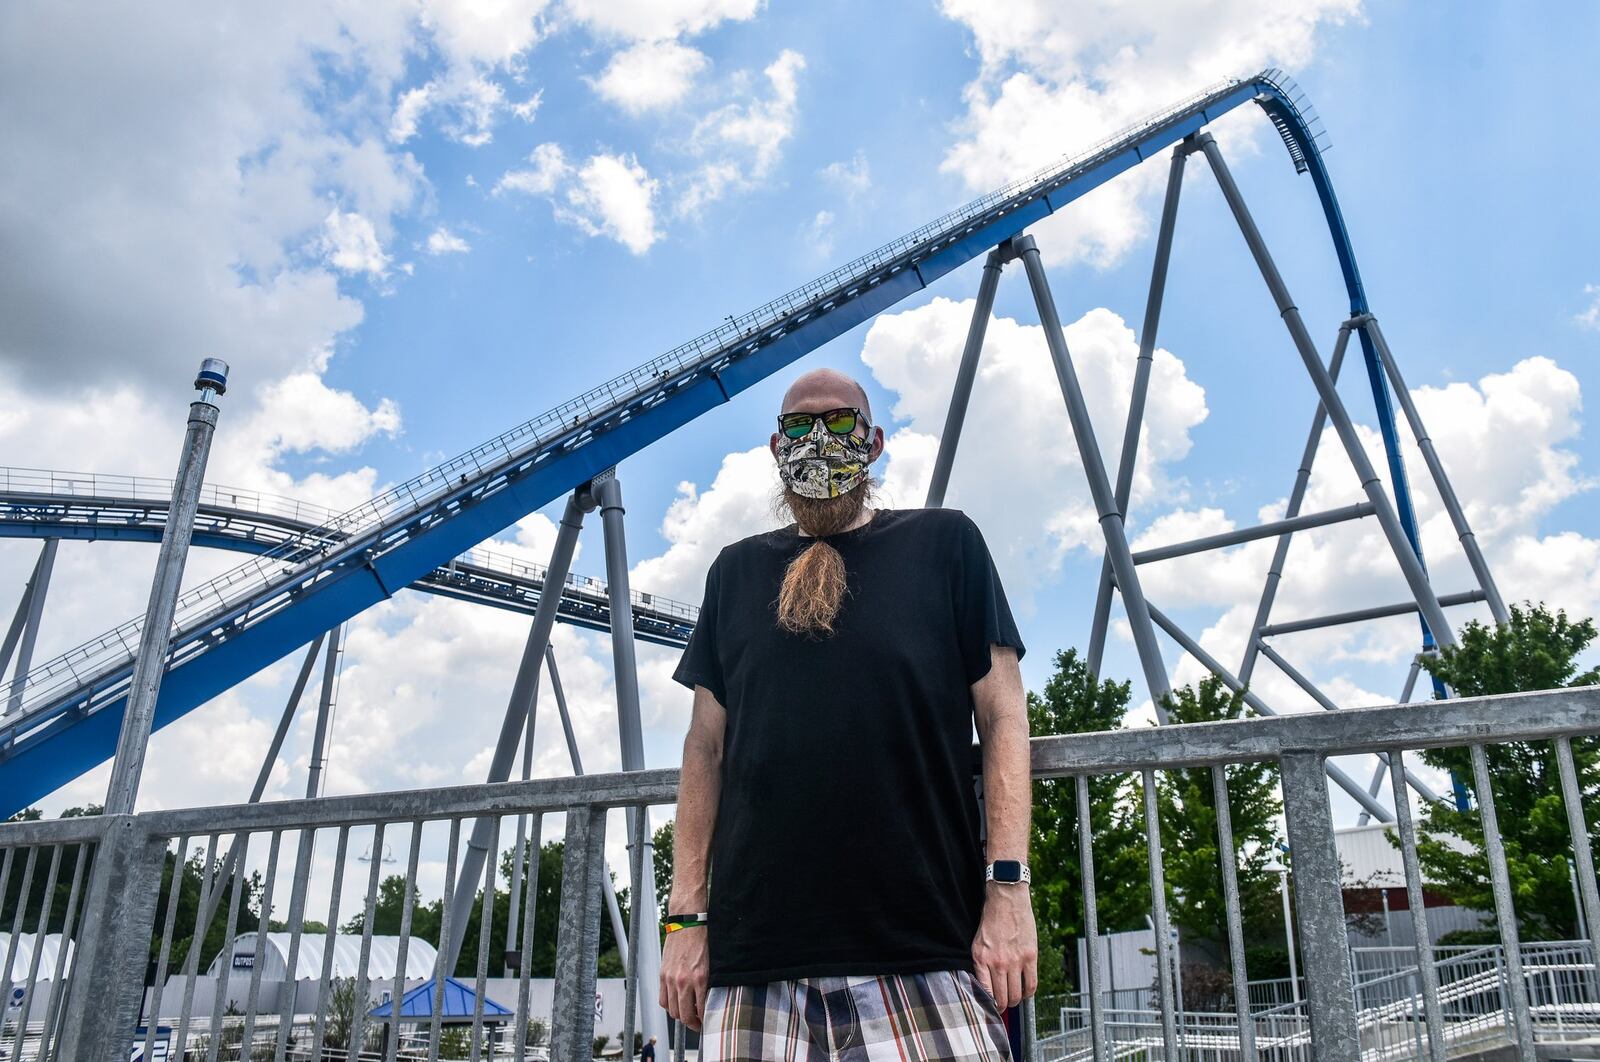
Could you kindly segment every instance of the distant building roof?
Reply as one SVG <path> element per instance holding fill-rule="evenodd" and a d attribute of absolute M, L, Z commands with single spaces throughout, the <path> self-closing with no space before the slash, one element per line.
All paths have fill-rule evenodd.
<path fill-rule="evenodd" d="M 207 973 L 211 976 L 227 973 L 249 973 L 258 963 L 262 965 L 262 978 L 269 981 L 318 980 L 323 974 L 325 937 L 323 933 L 301 933 L 294 976 L 286 976 L 291 934 L 284 932 L 247 932 L 236 935 L 231 947 L 219 953 Z M 367 968 L 368 977 L 375 981 L 393 980 L 399 960 L 399 936 L 374 935 L 370 941 Z M 362 934 L 337 934 L 334 939 L 331 977 L 353 977 L 359 975 Z M 437 956 L 434 946 L 419 937 L 411 937 L 407 949 L 405 978 L 432 978 Z"/>
<path fill-rule="evenodd" d="M 442 1020 L 456 1019 L 473 1020 L 477 998 L 472 988 L 453 977 L 444 980 L 443 1004 L 440 1014 Z M 431 981 L 409 991 L 401 998 L 400 1018 L 431 1018 L 437 985 Z M 482 1002 L 485 1019 L 512 1017 L 513 1011 L 485 996 Z M 389 1018 L 391 1003 L 386 1002 L 368 1012 L 371 1017 Z"/>

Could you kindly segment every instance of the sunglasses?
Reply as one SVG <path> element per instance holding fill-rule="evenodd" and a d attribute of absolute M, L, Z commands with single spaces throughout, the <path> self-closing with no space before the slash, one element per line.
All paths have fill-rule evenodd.
<path fill-rule="evenodd" d="M 864 427 L 870 427 L 868 420 L 861 410 L 853 407 L 836 409 L 822 413 L 794 412 L 779 414 L 778 421 L 780 430 L 788 439 L 802 439 L 811 433 L 816 422 L 820 420 L 830 433 L 843 436 L 853 433 L 858 423 Z"/>

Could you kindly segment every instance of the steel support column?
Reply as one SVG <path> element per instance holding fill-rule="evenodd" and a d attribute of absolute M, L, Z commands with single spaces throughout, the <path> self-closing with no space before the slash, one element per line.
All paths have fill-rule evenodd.
<path fill-rule="evenodd" d="M 339 660 L 342 653 L 343 625 L 329 632 L 312 748 L 310 753 L 306 794 L 308 798 L 317 796 L 321 791 L 331 713 L 333 708 L 338 675 Z"/>
<path fill-rule="evenodd" d="M 1094 433 L 1093 425 L 1072 361 L 1037 247 L 1031 236 L 1022 236 L 1013 241 L 1023 260 L 1092 495 L 1118 589 L 1122 596 L 1152 701 L 1160 723 L 1167 723 L 1167 712 L 1163 702 L 1170 692 L 1169 682 L 1123 526 L 1122 518 Z"/>
<path fill-rule="evenodd" d="M 1375 317 L 1368 315 L 1362 327 L 1374 346 L 1376 354 L 1389 378 L 1394 395 L 1406 419 L 1475 577 L 1483 591 L 1496 624 L 1504 624 L 1510 617 L 1478 543 L 1422 419 Z"/>
<path fill-rule="evenodd" d="M 59 539 L 51 538 L 45 541 L 4 643 L 0 648 L 0 678 L 2 680 L 14 648 L 18 654 L 5 713 L 9 714 L 21 707 L 51 577 L 59 543 Z"/>
<path fill-rule="evenodd" d="M 1165 287 L 1186 159 L 1193 146 L 1192 138 L 1187 138 L 1173 151 L 1165 195 L 1132 390 L 1114 490 L 1114 502 L 1125 526 L 1135 464 Z M 1109 554 L 1103 559 L 1086 659 L 1089 673 L 1099 675 L 1110 611 L 1113 573 Z"/>
<path fill-rule="evenodd" d="M 645 767 L 633 621 L 625 533 L 625 516 L 620 483 L 613 475 L 596 482 L 596 499 L 600 508 L 603 527 L 611 621 L 611 640 L 623 771 L 640 771 Z M 633 909 L 643 915 L 642 932 L 638 934 L 640 953 L 632 958 L 638 977 L 645 984 L 654 985 L 660 977 L 661 950 L 653 860 L 644 861 L 640 891 L 633 900 Z M 645 1037 L 666 1035 L 665 1016 L 650 994 L 641 994 L 641 1029 Z M 639 817 L 649 818 L 647 806 L 626 808 L 629 837 L 640 832 Z"/>
<path fill-rule="evenodd" d="M 586 510 L 582 499 L 586 487 L 569 495 L 546 572 L 545 590 L 540 595 L 491 762 L 488 783 L 507 781 L 524 726 L 532 726 L 541 664 L 547 646 Z M 438 953 L 447 973 L 455 969 L 470 914 L 496 822 L 491 816 L 476 819 L 451 893 L 451 932 Z"/>
<path fill-rule="evenodd" d="M 941 435 L 925 507 L 942 507 L 974 380 L 989 318 L 992 314 L 994 299 L 1005 257 L 1000 248 L 996 248 L 986 257 L 972 318 L 952 394 L 944 430 Z"/>
<path fill-rule="evenodd" d="M 1318 355 L 1298 311 L 1215 142 L 1209 134 L 1201 134 L 1200 142 L 1219 186 L 1235 218 L 1310 377 L 1383 530 L 1394 556 L 1429 628 L 1439 644 L 1454 644 L 1454 637 L 1420 560 L 1378 475 L 1366 452 L 1333 382 Z"/>

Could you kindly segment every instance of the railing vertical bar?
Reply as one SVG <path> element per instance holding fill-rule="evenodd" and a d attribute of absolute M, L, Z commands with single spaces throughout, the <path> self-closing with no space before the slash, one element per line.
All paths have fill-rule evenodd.
<path fill-rule="evenodd" d="M 411 835 L 404 889 L 397 953 L 397 965 L 391 992 L 389 1019 L 389 1031 L 385 1056 L 386 1062 L 395 1062 L 400 1034 L 401 1004 L 405 993 L 405 984 L 408 961 L 409 942 L 412 926 L 415 895 L 413 885 L 417 874 L 423 825 L 421 819 L 411 823 Z"/>
<path fill-rule="evenodd" d="M 1155 775 L 1154 769 L 1146 767 L 1141 771 L 1150 886 L 1151 890 L 1163 1044 L 1163 1062 L 1178 1062 L 1176 1018 L 1174 1011 L 1173 986 L 1174 969 L 1165 892 L 1164 869 Z"/>
<path fill-rule="evenodd" d="M 1080 876 L 1084 915 L 1084 938 L 1088 953 L 1087 975 L 1088 983 L 1091 1050 L 1094 1062 L 1110 1062 L 1111 1057 L 1107 1047 L 1105 1021 L 1101 996 L 1103 976 L 1100 951 L 1090 795 L 1087 775 L 1077 775 L 1074 779 L 1076 797 Z"/>
<path fill-rule="evenodd" d="M 332 976 L 339 913 L 348 847 L 349 826 L 341 826 L 338 832 L 330 888 L 330 895 L 324 943 L 323 963 L 319 983 L 310 1042 L 311 1047 L 321 1054 L 326 1020 L 325 1006 L 327 993 Z"/>
<path fill-rule="evenodd" d="M 55 890 L 62 852 L 65 846 L 61 844 L 51 845 L 52 852 L 33 945 L 30 958 L 27 979 L 24 987 L 23 1006 L 19 1011 L 16 1037 L 10 1057 L 20 1060 L 25 1040 L 28 1019 L 32 1019 L 34 994 L 44 944 L 48 930 L 49 918 L 54 905 Z M 62 936 L 62 947 L 66 946 L 68 937 Z"/>
<path fill-rule="evenodd" d="M 271 834 L 261 902 L 261 909 L 256 946 L 256 956 L 252 966 L 245 1010 L 241 1051 L 253 1055 L 254 1037 L 260 989 L 265 963 L 265 945 L 270 925 L 283 829 L 274 829 Z M 293 978 L 295 972 L 291 969 L 285 972 L 288 978 Z"/>
<path fill-rule="evenodd" d="M 643 861 L 648 819 L 648 806 L 640 806 L 634 809 L 635 821 L 630 840 L 630 908 L 627 928 L 628 963 L 625 972 L 625 1000 L 622 1045 L 624 1058 L 632 1059 L 635 1027 L 640 993 L 638 981 L 641 911 L 638 899 L 642 893 Z"/>
<path fill-rule="evenodd" d="M 1243 1062 L 1253 1062 L 1256 1056 L 1253 1022 L 1250 1016 L 1248 984 L 1237 873 L 1237 852 L 1231 819 L 1231 810 L 1225 765 L 1215 765 L 1210 769 L 1217 822 L 1219 860 L 1223 885 L 1226 926 L 1235 1009 L 1239 1030 L 1240 1057 Z"/>
<path fill-rule="evenodd" d="M 380 878 L 384 847 L 385 822 L 379 821 L 374 826 L 370 863 L 363 918 L 362 938 L 357 976 L 355 1018 L 351 1025 L 347 1052 L 359 1053 L 364 1050 L 366 1033 L 366 1017 L 370 1002 L 370 987 L 369 968 L 375 906 Z"/>
<path fill-rule="evenodd" d="M 1596 989 L 1600 991 L 1600 891 L 1597 886 L 1593 854 L 1574 761 L 1570 738 L 1562 737 L 1555 740 L 1555 749 L 1561 786 L 1573 845 L 1575 867 L 1588 935 Z"/>
<path fill-rule="evenodd" d="M 1506 858 L 1499 829 L 1484 745 L 1472 745 L 1470 751 L 1474 783 L 1484 835 L 1484 847 L 1488 862 L 1496 916 L 1505 958 L 1510 1016 L 1515 1025 L 1515 1042 L 1518 1054 L 1524 1062 L 1536 1062 L 1526 977 L 1522 961 L 1519 935 Z"/>
<path fill-rule="evenodd" d="M 296 1010 L 299 983 L 298 968 L 306 900 L 317 829 L 309 824 L 300 829 L 292 880 L 288 919 L 290 941 L 286 959 L 286 976 L 278 992 L 285 998 L 279 999 L 279 1022 L 274 1050 L 274 1062 L 284 1062 L 289 1036 Z"/>
<path fill-rule="evenodd" d="M 179 897 L 183 881 L 182 869 L 186 864 L 190 838 L 186 835 L 180 837 L 177 844 L 173 872 L 168 889 L 168 900 L 163 917 L 161 939 L 151 1000 L 149 1008 L 151 1016 L 143 1043 L 144 1058 L 153 1058 L 153 1047 L 156 1027 L 159 1023 L 160 1010 L 167 973 L 173 929 L 176 921 Z"/>
<path fill-rule="evenodd" d="M 485 860 L 483 897 L 480 909 L 480 932 L 475 983 L 470 1062 L 478 1062 L 481 1055 L 484 1002 L 486 987 L 489 948 L 491 941 L 499 839 L 501 822 L 500 816 L 494 815 L 491 820 L 488 856 Z"/>
<path fill-rule="evenodd" d="M 210 922 L 207 912 L 214 879 L 213 874 L 215 858 L 220 834 L 213 833 L 208 838 L 204 865 L 202 869 L 200 899 L 196 909 L 195 929 L 190 941 L 203 941 Z M 184 993 L 179 1023 L 175 1031 L 174 1043 L 181 1055 L 185 1045 L 191 1015 L 200 954 L 203 949 L 191 943 L 184 965 Z M 181 868 L 175 868 L 175 873 L 181 872 Z"/>
<path fill-rule="evenodd" d="M 444 994 L 444 985 L 446 978 L 455 974 L 453 969 L 447 971 L 444 967 L 445 951 L 441 950 L 435 963 L 433 1001 L 431 1012 L 429 1046 L 427 1062 L 438 1062 L 439 1045 Z M 451 818 L 447 847 L 447 864 L 444 882 L 455 883 L 461 823 L 460 818 Z M 451 905 L 447 900 L 443 904 L 440 935 L 441 942 L 450 940 L 452 929 Z"/>
<path fill-rule="evenodd" d="M 1416 834 L 1409 791 L 1403 785 L 1404 771 L 1402 750 L 1390 750 L 1388 767 L 1395 796 L 1395 809 L 1406 881 L 1408 907 L 1412 920 L 1424 1017 L 1428 1033 L 1428 1056 L 1431 1062 L 1444 1062 L 1446 1055 L 1443 1018 L 1439 995 L 1438 975 L 1426 910 L 1422 876 L 1416 845 Z"/>
<path fill-rule="evenodd" d="M 76 919 L 81 886 L 89 858 L 89 843 L 79 843 L 77 847 L 74 869 L 62 926 L 61 943 L 56 957 L 50 993 L 38 1055 L 39 1062 L 46 1062 L 50 1057 L 50 1050 L 65 994 L 65 961 L 69 943 L 76 937 L 74 923 Z"/>
<path fill-rule="evenodd" d="M 22 881 L 5 956 L 3 976 L 3 988 L 0 988 L 0 1001 L 9 1000 L 12 986 L 12 971 L 21 934 L 22 927 L 25 923 L 25 913 L 29 905 L 29 895 L 38 855 L 39 847 L 30 845 L 28 849 Z M 0 900 L 9 894 L 0 891 Z"/>
<path fill-rule="evenodd" d="M 541 865 L 542 831 L 543 811 L 532 815 L 531 830 L 531 847 L 526 864 L 527 882 L 522 916 L 523 924 L 521 937 L 522 945 L 518 981 L 518 1025 L 515 1042 L 515 1062 L 524 1062 L 526 1055 L 526 1036 L 531 1018 L 531 944 L 536 923 L 536 903 Z"/>
<path fill-rule="evenodd" d="M 225 1004 L 231 991 L 232 949 L 237 927 L 239 913 L 243 905 L 244 863 L 247 858 L 251 834 L 237 832 L 230 847 L 234 867 L 228 878 L 231 884 L 228 912 L 225 923 L 224 946 L 228 959 L 214 987 L 214 995 L 209 1022 L 210 1040 L 207 1062 L 217 1062 L 220 1046 Z"/>

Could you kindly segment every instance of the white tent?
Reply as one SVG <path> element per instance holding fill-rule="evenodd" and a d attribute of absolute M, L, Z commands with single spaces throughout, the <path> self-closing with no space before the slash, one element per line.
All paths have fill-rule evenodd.
<path fill-rule="evenodd" d="M 267 981 L 316 980 L 322 978 L 326 937 L 321 933 L 302 933 L 293 978 L 287 976 L 287 962 L 291 936 L 288 932 L 248 933 L 236 935 L 232 947 L 218 954 L 208 971 L 209 976 L 250 974 L 258 962 L 262 964 L 262 978 Z M 393 980 L 399 957 L 400 937 L 375 935 L 371 938 L 367 969 L 369 979 L 374 981 Z M 359 973 L 362 938 L 360 934 L 337 934 L 333 946 L 332 977 L 355 977 Z M 423 979 L 432 977 L 436 958 L 436 949 L 423 939 L 412 937 L 407 949 L 405 978 Z"/>
<path fill-rule="evenodd" d="M 10 981 L 14 986 L 26 984 L 38 937 L 34 932 L 17 935 L 15 955 L 11 967 Z M 62 934 L 52 933 L 44 936 L 38 967 L 37 981 L 48 981 L 54 978 L 57 959 L 63 944 Z M 8 933 L 0 933 L 0 967 L 4 966 L 5 956 L 10 953 L 12 936 Z M 70 975 L 73 956 L 73 943 L 69 940 L 65 942 L 66 952 L 63 976 Z"/>

